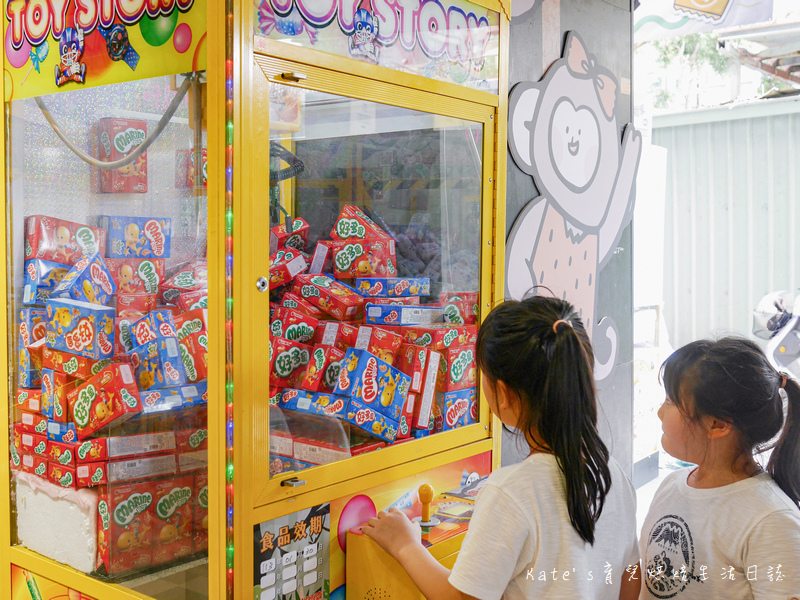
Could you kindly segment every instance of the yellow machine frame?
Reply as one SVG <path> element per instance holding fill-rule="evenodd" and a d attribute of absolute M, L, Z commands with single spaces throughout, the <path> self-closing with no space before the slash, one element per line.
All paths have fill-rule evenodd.
<path fill-rule="evenodd" d="M 301 67 L 310 79 L 304 84 L 343 94 L 382 102 L 401 103 L 411 109 L 426 110 L 435 102 L 436 111 L 483 123 L 482 255 L 480 277 L 482 314 L 503 298 L 504 287 L 507 72 L 510 7 L 508 0 L 471 0 L 476 4 L 500 13 L 499 95 L 488 93 L 269 40 L 255 52 L 252 3 L 234 2 L 233 15 L 226 15 L 223 0 L 207 0 L 208 147 L 209 391 L 208 418 L 209 499 L 209 599 L 226 598 L 225 464 L 225 196 L 225 45 L 227 24 L 233 36 L 234 119 L 233 168 L 234 338 L 234 586 L 236 599 L 252 598 L 252 534 L 254 525 L 314 505 L 491 450 L 493 468 L 500 465 L 500 422 L 492 418 L 482 393 L 479 424 L 405 445 L 304 472 L 308 484 L 298 489 L 279 485 L 289 474 L 268 480 L 263 476 L 268 444 L 267 381 L 264 377 L 263 350 L 268 334 L 268 295 L 256 291 L 255 281 L 268 272 L 268 251 L 264 244 L 263 223 L 269 223 L 267 202 L 254 200 L 268 187 L 268 123 L 268 89 L 269 80 L 291 85 L 275 76 Z M 13 564 L 101 600 L 144 599 L 148 597 L 118 585 L 107 584 L 18 546 L 12 546 L 9 451 L 7 442 L 0 445 L 0 598 L 11 598 L 10 568 Z M 0 344 L 0 380 L 9 380 L 8 343 Z M 0 227 L 0 264 L 8 264 L 6 227 Z M 1 409 L 0 431 L 9 431 L 9 410 Z M 0 337 L 8 339 L 8 319 L 0 319 Z M 0 296 L 7 298 L 7 278 L 0 278 Z M 0 147 L 6 148 L 6 131 L 0 127 Z M 3 407 L 10 406 L 6 386 L 2 388 Z M 8 203 L 4 185 L 0 191 L 5 211 Z M 5 180 L 6 160 L 0 162 L 0 176 Z M 0 78 L 0 96 L 4 97 L 4 82 Z"/>

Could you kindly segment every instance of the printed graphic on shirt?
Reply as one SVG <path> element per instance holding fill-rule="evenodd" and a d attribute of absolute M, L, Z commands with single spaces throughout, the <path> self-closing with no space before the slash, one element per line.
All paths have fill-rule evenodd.
<path fill-rule="evenodd" d="M 692 535 L 687 523 L 678 515 L 665 515 L 655 523 L 648 536 L 646 554 L 643 558 L 644 562 L 644 577 L 647 588 L 654 597 L 661 599 L 673 598 L 689 585 L 698 585 L 703 582 L 693 577 L 695 566 L 695 553 Z"/>

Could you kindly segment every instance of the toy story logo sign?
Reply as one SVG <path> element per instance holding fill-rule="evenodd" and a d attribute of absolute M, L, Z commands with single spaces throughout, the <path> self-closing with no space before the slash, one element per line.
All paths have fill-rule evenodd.
<path fill-rule="evenodd" d="M 265 37 L 436 79 L 496 93 L 498 88 L 499 13 L 461 0 L 255 0 L 255 50 L 265 50 Z"/>
<path fill-rule="evenodd" d="M 4 52 L 5 100 L 10 100 L 121 82 L 205 69 L 206 61 L 206 0 L 6 0 L 5 10 L 6 28 Z"/>

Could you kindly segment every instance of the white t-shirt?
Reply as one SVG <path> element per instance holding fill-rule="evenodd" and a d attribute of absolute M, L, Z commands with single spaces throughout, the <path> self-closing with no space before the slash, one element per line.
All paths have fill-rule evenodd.
<path fill-rule="evenodd" d="M 640 540 L 644 579 L 640 599 L 711 600 L 779 600 L 800 599 L 800 511 L 766 472 L 716 489 L 699 489 L 690 487 L 686 480 L 694 467 L 673 472 L 664 480 L 656 493 L 644 523 Z M 777 568 L 780 564 L 780 582 Z"/>
<path fill-rule="evenodd" d="M 633 486 L 614 459 L 609 462 L 612 484 L 594 531 L 594 546 L 584 542 L 570 524 L 566 501 L 564 478 L 553 455 L 533 454 L 522 462 L 493 472 L 478 496 L 469 528 L 448 581 L 458 590 L 483 600 L 554 600 L 558 599 L 617 600 L 625 569 L 639 560 L 636 536 L 636 501 Z"/>

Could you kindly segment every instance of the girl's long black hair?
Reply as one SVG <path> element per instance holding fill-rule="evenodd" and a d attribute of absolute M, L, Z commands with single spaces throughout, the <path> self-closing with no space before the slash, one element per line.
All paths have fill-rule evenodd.
<path fill-rule="evenodd" d="M 747 339 L 736 337 L 726 337 L 717 341 L 703 340 L 692 342 L 674 352 L 662 365 L 661 375 L 668 397 L 689 421 L 698 422 L 705 416 L 731 423 L 740 436 L 742 452 L 754 453 L 774 448 L 766 469 L 778 485 L 795 503 L 800 502 L 800 387 L 798 383 L 775 370 L 757 344 Z M 784 420 L 784 403 L 780 390 L 783 386 L 787 397 L 786 417 Z"/>
<path fill-rule="evenodd" d="M 490 384 L 496 386 L 500 380 L 521 400 L 520 418 L 517 427 L 532 447 L 536 447 L 535 436 L 553 452 L 566 481 L 566 499 L 571 525 L 585 542 L 593 544 L 595 524 L 600 515 L 611 484 L 608 450 L 597 432 L 597 411 L 593 372 L 594 359 L 590 341 L 582 322 L 573 306 L 567 302 L 553 298 L 538 296 L 519 301 L 506 301 L 492 310 L 479 329 L 476 352 L 478 365 Z"/>

